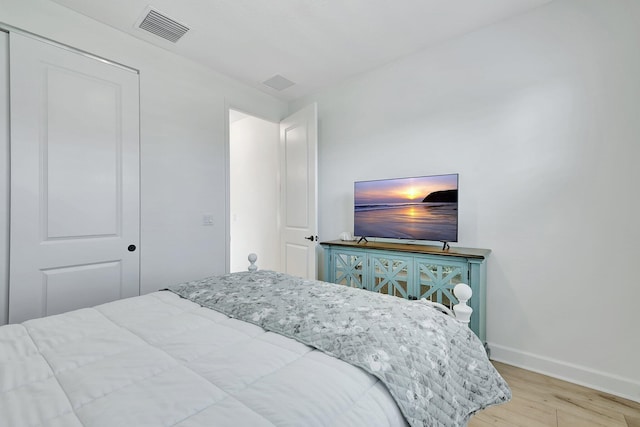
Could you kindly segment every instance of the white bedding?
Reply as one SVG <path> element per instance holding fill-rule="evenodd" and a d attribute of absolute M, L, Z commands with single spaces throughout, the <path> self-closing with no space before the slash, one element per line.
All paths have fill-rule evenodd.
<path fill-rule="evenodd" d="M 360 369 L 292 340 L 199 306 L 170 292 L 155 293 L 14 325 L 0 327 L 0 426 L 116 426 L 120 427 L 161 426 L 401 426 L 407 423 L 384 385 L 379 380 Z"/>

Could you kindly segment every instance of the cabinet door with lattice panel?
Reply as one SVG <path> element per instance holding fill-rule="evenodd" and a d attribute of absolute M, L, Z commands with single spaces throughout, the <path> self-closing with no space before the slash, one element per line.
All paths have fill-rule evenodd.
<path fill-rule="evenodd" d="M 333 253 L 334 259 L 332 264 L 333 266 L 333 282 L 339 284 L 351 287 L 361 288 L 365 288 L 364 272 L 365 264 L 365 254 L 346 251 L 342 252 L 337 252 Z"/>
<path fill-rule="evenodd" d="M 375 255 L 371 254 L 369 259 L 370 277 L 369 286 L 369 290 L 405 298 L 413 298 L 409 291 L 412 279 L 411 275 L 413 259 L 410 257 L 405 257 L 393 255 Z"/>
<path fill-rule="evenodd" d="M 417 289 L 414 291 L 420 299 L 425 298 L 431 301 L 440 303 L 450 308 L 458 302 L 453 293 L 453 289 L 458 283 L 468 283 L 468 268 L 467 263 L 460 263 L 444 261 L 428 260 L 416 260 L 416 267 L 415 272 L 417 275 L 415 282 Z"/>

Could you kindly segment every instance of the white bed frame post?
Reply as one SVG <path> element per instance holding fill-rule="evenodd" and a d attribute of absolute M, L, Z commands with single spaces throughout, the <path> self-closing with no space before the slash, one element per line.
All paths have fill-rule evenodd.
<path fill-rule="evenodd" d="M 250 263 L 248 270 L 249 272 L 253 272 L 257 271 L 258 268 L 256 264 L 255 266 L 255 262 L 257 261 L 257 255 L 254 253 L 250 253 L 248 256 L 248 260 Z"/>
<path fill-rule="evenodd" d="M 453 306 L 453 311 L 456 319 L 462 323 L 469 325 L 470 320 L 473 310 L 467 303 L 472 296 L 472 289 L 467 284 L 462 283 L 455 285 L 453 292 L 455 297 L 458 299 L 459 303 Z"/>
<path fill-rule="evenodd" d="M 431 301 L 424 298 L 419 300 L 435 308 L 444 313 L 453 317 L 460 322 L 469 326 L 470 320 L 473 310 L 467 303 L 472 295 L 472 289 L 467 284 L 461 283 L 454 286 L 453 293 L 458 302 L 458 304 L 453 305 L 453 310 L 446 306 L 440 303 Z"/>

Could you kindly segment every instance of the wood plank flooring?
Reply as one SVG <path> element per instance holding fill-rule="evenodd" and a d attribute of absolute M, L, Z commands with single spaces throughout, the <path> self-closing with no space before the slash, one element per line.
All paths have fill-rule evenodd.
<path fill-rule="evenodd" d="M 469 423 L 467 427 L 536 427 L 540 426 L 569 427 L 640 427 L 640 403 L 629 400 L 515 367 L 497 362 L 492 362 L 511 387 L 513 398 L 511 402 L 489 408 L 476 414 Z"/>

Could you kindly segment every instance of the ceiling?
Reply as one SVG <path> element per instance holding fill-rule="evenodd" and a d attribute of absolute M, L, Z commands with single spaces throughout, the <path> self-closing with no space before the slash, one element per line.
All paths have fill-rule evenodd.
<path fill-rule="evenodd" d="M 141 39 L 203 64 L 215 70 L 286 101 L 296 99 L 355 75 L 371 70 L 440 42 L 475 30 L 547 3 L 552 0 L 180 0 L 52 0 L 59 4 Z M 184 36 L 174 43 L 137 28 L 149 7 L 191 28 Z M 278 74 L 296 84 L 283 90 L 275 90 L 262 83 Z"/>

